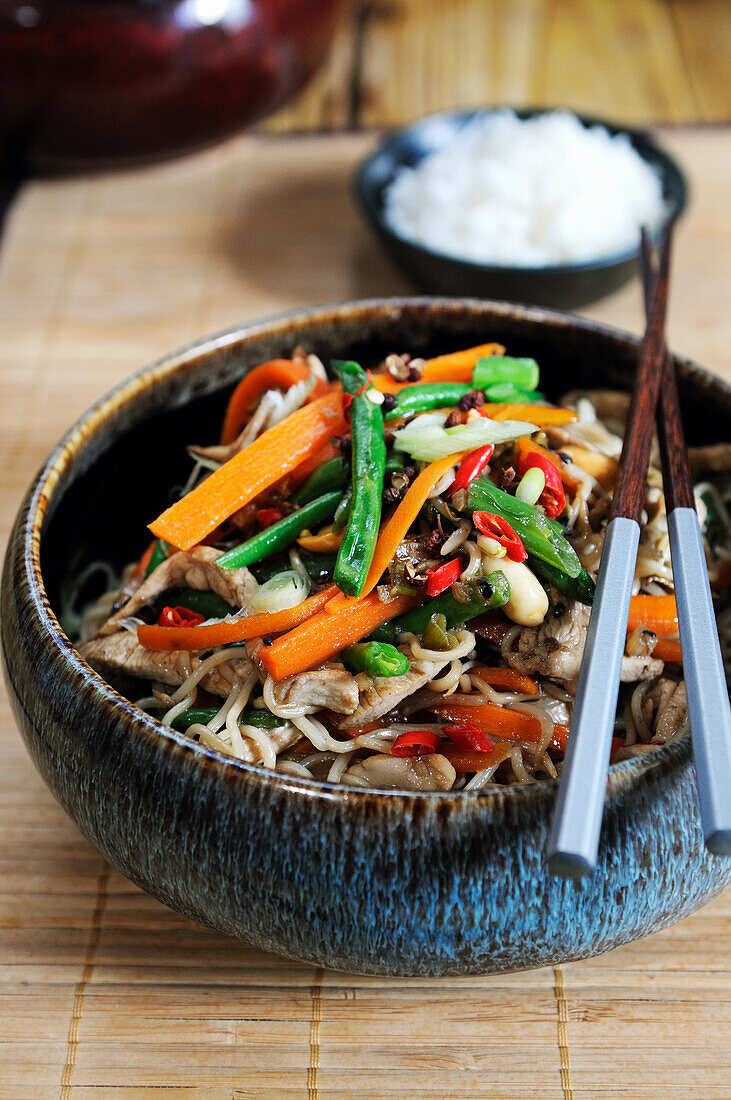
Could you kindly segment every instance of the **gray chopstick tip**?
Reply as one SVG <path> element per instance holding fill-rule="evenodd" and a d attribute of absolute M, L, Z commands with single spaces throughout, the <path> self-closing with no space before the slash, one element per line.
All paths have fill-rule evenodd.
<path fill-rule="evenodd" d="M 705 839 L 706 847 L 711 854 L 722 857 L 731 857 L 731 829 L 719 829 L 707 835 Z"/>
<path fill-rule="evenodd" d="M 595 863 L 578 853 L 558 851 L 554 851 L 548 855 L 548 865 L 551 873 L 562 878 L 578 880 L 586 877 L 592 874 L 595 868 Z"/>

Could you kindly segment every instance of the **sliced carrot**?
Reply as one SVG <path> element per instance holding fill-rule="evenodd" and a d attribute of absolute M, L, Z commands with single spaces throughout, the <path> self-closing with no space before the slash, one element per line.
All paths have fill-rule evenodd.
<path fill-rule="evenodd" d="M 169 508 L 149 526 L 154 535 L 183 550 L 190 549 L 222 522 L 323 447 L 331 435 L 340 433 L 345 426 L 342 408 L 342 394 L 339 390 L 302 407 L 265 432 L 241 452 L 224 464 L 193 490 Z"/>
<path fill-rule="evenodd" d="M 426 383 L 449 382 L 454 383 L 471 384 L 474 369 L 479 359 L 496 355 L 503 355 L 506 349 L 497 343 L 490 343 L 448 354 L 427 360 L 420 381 Z M 415 383 L 399 382 L 387 372 L 372 375 L 372 381 L 375 388 L 384 393 L 397 393 L 406 385 L 411 385 Z"/>
<path fill-rule="evenodd" d="M 135 579 L 144 578 L 146 571 L 151 559 L 157 540 L 153 539 L 148 546 L 132 571 L 131 577 Z"/>
<path fill-rule="evenodd" d="M 226 444 L 235 440 L 248 419 L 251 406 L 266 391 L 272 389 L 288 389 L 297 382 L 304 380 L 311 372 L 305 363 L 288 359 L 273 359 L 250 370 L 241 380 L 233 391 L 227 407 L 222 430 L 221 443 Z"/>
<path fill-rule="evenodd" d="M 321 611 L 306 622 L 279 638 L 270 646 L 260 651 L 260 659 L 275 680 L 281 680 L 319 665 L 368 635 L 377 627 L 404 612 L 420 602 L 420 597 L 406 596 L 387 602 L 380 601 L 376 592 L 367 597 L 349 605 L 338 614 L 329 614 L 325 611 Z"/>
<path fill-rule="evenodd" d="M 543 405 L 518 403 L 495 403 L 484 405 L 481 410 L 481 415 L 499 421 L 513 420 L 527 421 L 540 427 L 556 426 L 574 422 L 578 419 L 576 414 L 572 410 Z"/>
<path fill-rule="evenodd" d="M 656 644 L 651 655 L 669 663 L 682 663 L 682 656 L 681 645 L 679 641 L 664 639 L 660 639 Z"/>
<path fill-rule="evenodd" d="M 456 703 L 446 703 L 432 706 L 428 708 L 451 722 L 474 722 L 488 734 L 509 741 L 526 741 L 537 743 L 542 739 L 542 725 L 538 718 L 534 715 L 489 703 L 461 706 Z M 568 736 L 568 726 L 556 724 L 549 747 L 565 752 Z"/>
<path fill-rule="evenodd" d="M 561 449 L 570 456 L 573 463 L 590 474 L 607 490 L 612 489 L 616 480 L 618 468 L 617 460 L 609 456 L 582 447 L 569 444 Z"/>
<path fill-rule="evenodd" d="M 405 537 L 410 527 L 417 517 L 430 492 L 445 473 L 460 461 L 462 454 L 456 454 L 435 461 L 426 467 L 409 487 L 403 499 L 391 516 L 381 528 L 369 571 L 359 598 L 363 599 L 375 588 L 385 570 L 394 558 L 396 550 Z M 334 614 L 340 613 L 343 609 L 356 603 L 357 599 L 340 594 L 333 601 L 326 610 Z"/>
<path fill-rule="evenodd" d="M 506 741 L 497 745 L 490 751 L 467 750 L 445 747 L 439 749 L 440 754 L 446 757 L 458 773 L 478 772 L 500 764 L 510 756 L 514 746 Z"/>
<path fill-rule="evenodd" d="M 520 693 L 534 695 L 538 694 L 538 686 L 532 678 L 511 668 L 477 666 L 469 669 L 469 674 L 477 676 L 491 686 L 503 688 Z"/>
<path fill-rule="evenodd" d="M 676 601 L 673 594 L 659 596 L 640 594 L 631 598 L 628 625 L 628 633 L 640 626 L 652 631 L 662 638 L 677 636 L 678 630 L 678 618 Z"/>
<path fill-rule="evenodd" d="M 138 627 L 137 637 L 140 644 L 146 649 L 159 651 L 178 650 L 194 651 L 210 647 L 229 644 L 279 633 L 292 629 L 320 611 L 337 589 L 332 585 L 294 607 L 277 612 L 256 614 L 232 621 L 189 627 L 163 627 L 143 624 Z"/>

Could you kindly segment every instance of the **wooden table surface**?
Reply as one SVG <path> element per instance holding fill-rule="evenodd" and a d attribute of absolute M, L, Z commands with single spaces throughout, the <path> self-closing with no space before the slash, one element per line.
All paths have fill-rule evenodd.
<path fill-rule="evenodd" d="M 367 979 L 315 970 L 251 950 L 189 923 L 146 896 L 102 862 L 60 809 L 31 767 L 4 701 L 0 713 L 0 1009 L 0 1098 L 6 1100 L 242 1100 L 249 1097 L 320 1099 L 428 1096 L 432 1098 L 616 1097 L 706 1100 L 730 1096 L 728 938 L 731 902 L 722 898 L 675 927 L 596 960 L 516 975 L 437 981 Z M 59 434 L 102 392 L 155 357 L 202 334 L 293 306 L 408 290 L 355 215 L 349 191 L 350 172 L 375 139 L 367 135 L 294 138 L 246 137 L 192 159 L 114 176 L 32 184 L 24 189 L 11 213 L 0 257 L 0 529 L 4 540 L 26 484 Z M 729 131 L 704 128 L 664 132 L 660 138 L 682 160 L 691 178 L 693 205 L 678 234 L 670 329 L 673 345 L 731 379 L 731 326 L 724 287 L 731 240 L 727 198 L 731 184 Z M 639 289 L 635 284 L 588 312 L 636 331 L 640 323 Z"/>

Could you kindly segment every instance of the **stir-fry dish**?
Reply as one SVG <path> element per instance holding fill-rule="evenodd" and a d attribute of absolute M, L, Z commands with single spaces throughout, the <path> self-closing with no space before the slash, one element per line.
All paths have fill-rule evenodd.
<path fill-rule="evenodd" d="M 553 406 L 539 391 L 539 366 L 533 359 L 510 357 L 494 343 L 427 360 L 393 353 L 378 365 L 335 360 L 328 366 L 301 349 L 248 371 L 230 397 L 219 443 L 188 447 L 193 466 L 188 483 L 149 528 L 154 540 L 118 578 L 108 563 L 92 563 L 66 589 L 62 619 L 88 663 L 164 724 L 224 754 L 286 774 L 360 787 L 425 791 L 471 790 L 552 779 L 560 773 L 630 398 L 616 391 L 575 391 Z M 611 760 L 620 761 L 684 736 L 688 723 L 662 482 L 656 458 L 648 473 L 642 530 Z M 727 666 L 731 633 L 730 453 L 727 443 L 690 450 L 699 481 L 696 493 Z M 106 591 L 92 602 L 83 602 L 102 575 Z"/>

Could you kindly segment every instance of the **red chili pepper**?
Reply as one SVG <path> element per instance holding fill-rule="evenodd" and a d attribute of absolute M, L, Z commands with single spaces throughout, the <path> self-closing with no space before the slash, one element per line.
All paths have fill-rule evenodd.
<path fill-rule="evenodd" d="M 399 735 L 394 742 L 390 750 L 390 754 L 399 757 L 406 757 L 428 755 L 435 754 L 441 742 L 439 735 L 432 731 L 426 730 L 412 730 Z"/>
<path fill-rule="evenodd" d="M 261 529 L 265 529 L 283 518 L 283 512 L 278 508 L 267 508 L 259 509 L 256 514 Z"/>
<path fill-rule="evenodd" d="M 464 558 L 458 557 L 439 567 L 427 572 L 427 581 L 425 591 L 427 596 L 434 597 L 439 595 L 445 591 L 459 578 L 465 567 Z"/>
<path fill-rule="evenodd" d="M 521 477 L 531 468 L 538 468 L 544 473 L 545 481 L 545 486 L 538 500 L 538 504 L 542 506 L 547 516 L 553 519 L 562 513 L 566 504 L 565 493 L 560 473 L 552 462 L 546 456 L 536 453 L 522 452 L 518 460 L 518 471 Z"/>
<path fill-rule="evenodd" d="M 443 731 L 451 740 L 457 748 L 467 750 L 492 751 L 494 745 L 484 731 L 474 723 L 468 722 L 462 722 L 457 724 L 443 727 Z"/>
<path fill-rule="evenodd" d="M 366 369 L 367 379 L 363 386 L 356 391 L 352 395 L 347 393 L 343 393 L 343 410 L 345 414 L 347 414 L 354 397 L 365 392 L 371 383 L 372 374 L 370 369 Z"/>
<path fill-rule="evenodd" d="M 157 625 L 163 627 L 182 627 L 195 626 L 199 625 L 205 621 L 205 616 L 202 614 L 181 606 L 169 607 L 165 606 L 160 614 Z"/>
<path fill-rule="evenodd" d="M 484 511 L 480 511 L 473 514 L 473 521 L 478 530 L 485 535 L 494 539 L 501 545 L 506 548 L 507 557 L 512 561 L 521 562 L 527 559 L 527 553 L 522 541 L 515 531 L 507 521 L 498 515 Z"/>
<path fill-rule="evenodd" d="M 466 489 L 476 476 L 480 474 L 489 463 L 494 451 L 494 444 L 488 444 L 467 455 L 462 461 L 459 466 L 454 480 L 443 495 L 447 498 L 451 497 L 457 490 Z"/>

